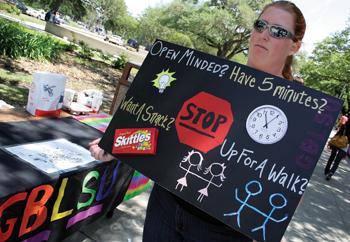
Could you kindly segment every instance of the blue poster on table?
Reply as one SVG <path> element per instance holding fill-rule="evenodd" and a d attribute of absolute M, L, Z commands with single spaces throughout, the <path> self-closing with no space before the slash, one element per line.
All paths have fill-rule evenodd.
<path fill-rule="evenodd" d="M 301 85 L 243 65 L 163 41 L 157 40 L 151 48 L 134 81 L 115 114 L 100 144 L 101 147 L 144 174 L 169 191 L 233 228 L 258 241 L 280 241 L 306 188 L 308 182 L 342 106 L 341 100 Z M 150 149 L 150 137 L 147 130 L 158 129 L 158 140 L 155 154 L 142 155 L 118 155 L 116 149 L 127 147 L 135 152 Z M 129 128 L 140 132 L 124 133 Z"/>

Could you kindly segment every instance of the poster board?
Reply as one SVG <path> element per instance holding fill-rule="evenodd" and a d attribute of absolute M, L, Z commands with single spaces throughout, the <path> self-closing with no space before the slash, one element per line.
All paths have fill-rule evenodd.
<path fill-rule="evenodd" d="M 144 174 L 166 189 L 238 231 L 258 241 L 280 241 L 303 194 L 342 106 L 341 100 L 301 85 L 243 65 L 163 41 L 157 40 L 152 46 L 134 81 L 114 116 L 99 145 L 112 154 L 116 129 L 157 127 L 159 131 L 156 155 L 150 156 L 115 156 Z"/>

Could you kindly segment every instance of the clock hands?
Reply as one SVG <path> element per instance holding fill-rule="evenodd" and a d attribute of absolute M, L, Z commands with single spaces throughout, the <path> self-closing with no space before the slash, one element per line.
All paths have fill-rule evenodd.
<path fill-rule="evenodd" d="M 265 145 L 269 144 L 273 144 L 280 141 L 285 135 L 287 131 L 288 127 L 288 121 L 287 117 L 283 111 L 277 107 L 272 105 L 262 105 L 257 107 L 250 112 L 246 120 L 246 130 L 251 139 L 257 143 Z"/>
<path fill-rule="evenodd" d="M 276 116 L 268 122 L 262 127 L 264 127 L 268 128 L 268 124 L 271 123 L 271 122 L 279 117 L 279 115 Z M 265 119 L 266 119 L 266 118 L 265 117 Z"/>

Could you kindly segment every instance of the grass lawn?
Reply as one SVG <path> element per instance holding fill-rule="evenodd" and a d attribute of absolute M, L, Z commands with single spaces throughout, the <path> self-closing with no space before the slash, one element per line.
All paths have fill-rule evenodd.
<path fill-rule="evenodd" d="M 115 86 L 121 75 L 121 71 L 113 67 L 111 56 L 94 51 L 86 47 L 80 46 L 76 50 L 70 49 L 61 53 L 60 57 L 54 59 L 50 61 L 46 60 L 35 60 L 23 57 L 16 59 L 0 55 L 0 99 L 15 107 L 24 106 L 27 102 L 28 95 L 32 80 L 32 74 L 35 72 L 49 72 L 64 74 L 67 78 L 65 87 L 77 91 L 77 92 L 89 89 L 96 89 L 102 91 L 104 95 L 102 110 L 108 112 L 115 92 Z M 45 22 L 31 17 L 22 15 L 16 16 L 18 18 L 24 17 L 28 20 L 34 21 Z"/>
<path fill-rule="evenodd" d="M 8 16 L 18 19 L 22 21 L 29 22 L 45 26 L 46 22 L 43 20 L 35 18 L 31 16 L 26 15 L 21 13 L 20 15 L 12 14 L 5 11 L 0 10 L 0 14 L 1 13 Z M 82 29 L 82 27 L 76 23 L 72 21 L 68 21 L 67 24 L 68 25 L 73 27 Z"/>
<path fill-rule="evenodd" d="M 2 69 L 0 69 L 0 77 L 2 81 L 14 82 L 29 83 L 31 82 L 31 75 L 26 73 L 18 72 L 12 72 L 8 70 Z"/>
<path fill-rule="evenodd" d="M 121 71 L 114 68 L 109 64 L 101 61 L 90 59 L 91 60 L 81 59 L 77 52 L 66 52 L 61 55 L 61 57 L 53 63 L 48 61 L 37 61 L 24 58 L 16 60 L 6 57 L 0 55 L 0 99 L 13 106 L 18 107 L 22 107 L 26 105 L 30 86 L 32 81 L 32 75 L 34 72 L 41 71 L 59 73 L 63 74 L 67 77 L 66 88 L 72 89 L 76 91 L 80 91 L 88 89 L 94 89 L 101 90 L 104 95 L 102 110 L 108 113 L 115 91 L 115 85 L 121 75 Z"/>
<path fill-rule="evenodd" d="M 28 94 L 28 88 L 31 82 L 31 75 L 27 73 L 19 72 L 13 72 L 0 68 L 0 96 L 2 100 L 9 104 L 16 104 L 16 106 L 22 106 L 26 105 L 26 102 Z"/>
<path fill-rule="evenodd" d="M 14 104 L 15 102 L 16 106 L 18 106 L 22 107 L 26 105 L 29 89 L 25 87 L 21 87 L 18 82 L 9 82 L 3 81 L 0 77 L 0 92 L 1 100 L 2 100 L 9 104 Z"/>
<path fill-rule="evenodd" d="M 42 25 L 44 26 L 46 24 L 43 20 L 32 17 L 21 13 L 20 15 L 12 14 L 9 13 L 4 11 L 0 11 L 2 14 L 18 19 L 22 21 L 35 23 L 36 24 Z"/>

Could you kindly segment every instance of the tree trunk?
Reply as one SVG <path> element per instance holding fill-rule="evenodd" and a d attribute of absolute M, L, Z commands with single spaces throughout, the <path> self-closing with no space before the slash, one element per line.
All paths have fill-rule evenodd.
<path fill-rule="evenodd" d="M 228 59 L 228 55 L 230 51 L 233 47 L 233 43 L 232 40 L 230 40 L 226 42 L 219 48 L 218 47 L 217 56 L 225 59 Z"/>
<path fill-rule="evenodd" d="M 55 12 L 59 10 L 59 8 L 64 1 L 65 0 L 54 0 L 51 4 L 50 6 L 52 11 Z"/>

